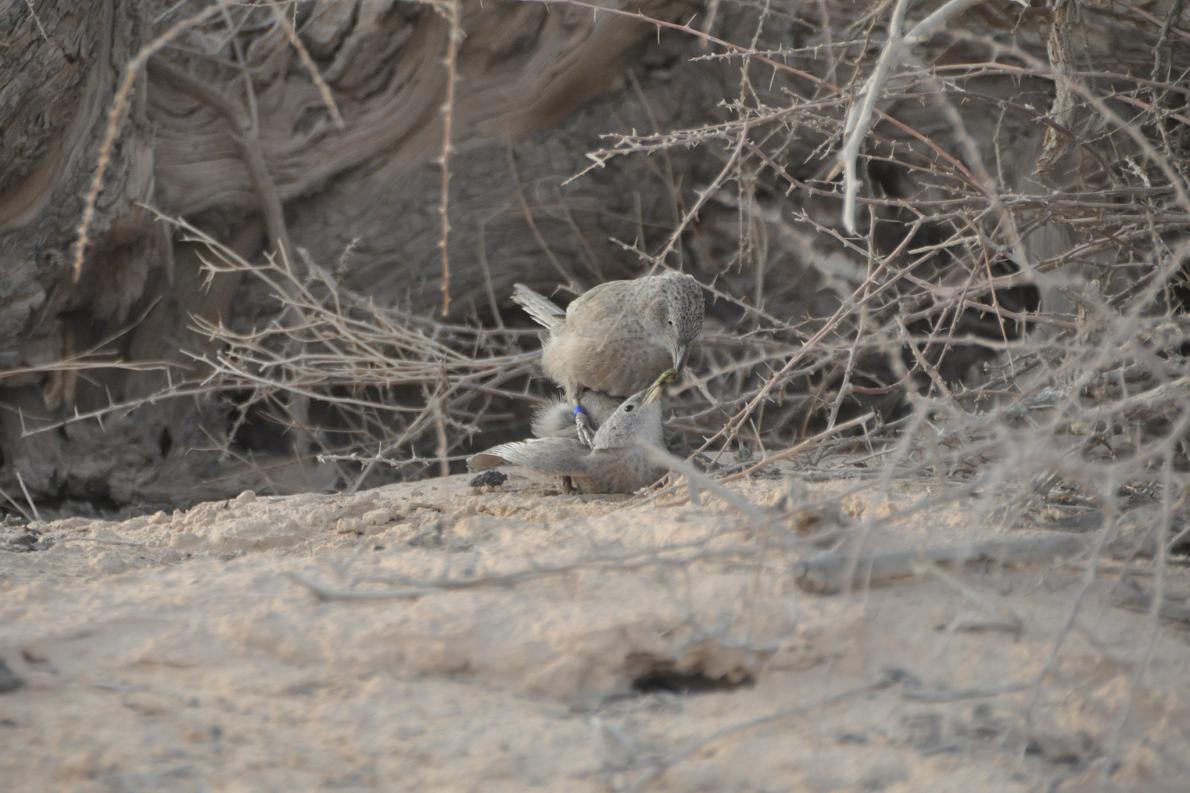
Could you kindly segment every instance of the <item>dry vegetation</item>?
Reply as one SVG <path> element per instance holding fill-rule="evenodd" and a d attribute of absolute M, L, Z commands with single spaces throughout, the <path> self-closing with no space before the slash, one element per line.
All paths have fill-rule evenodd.
<path fill-rule="evenodd" d="M 1174 4 L 1163 17 L 1132 7 L 1057 8 L 1053 14 L 1007 4 L 997 25 L 957 0 L 923 13 L 902 2 L 847 16 L 827 3 L 807 11 L 766 3 L 755 11 L 751 41 L 725 41 L 697 23 L 682 24 L 612 9 L 603 11 L 704 43 L 694 61 L 723 60 L 739 70 L 738 95 L 723 97 L 719 120 L 694 128 L 608 134 L 570 181 L 621 158 L 664 171 L 673 184 L 676 222 L 655 245 L 644 236 L 621 246 L 641 267 L 691 269 L 708 284 L 711 322 L 702 355 L 677 398 L 671 425 L 683 450 L 698 450 L 716 471 L 723 451 L 781 460 L 798 441 L 862 415 L 862 441 L 837 439 L 797 447 L 817 463 L 873 472 L 877 481 L 927 474 L 947 483 L 948 498 L 969 498 L 973 520 L 1016 522 L 1054 502 L 1120 522 L 1153 515 L 1167 547 L 1186 501 L 1180 474 L 1187 464 L 1186 281 L 1190 203 L 1186 185 L 1188 37 Z M 340 483 L 358 487 L 381 462 L 407 477 L 445 471 L 486 432 L 523 420 L 534 363 L 535 335 L 501 320 L 508 301 L 484 278 L 489 317 L 445 322 L 429 311 L 384 306 L 340 282 L 351 248 L 337 262 L 319 262 L 291 245 L 265 173 L 256 179 L 273 249 L 255 263 L 185 220 L 157 215 L 178 239 L 199 244 L 207 282 L 233 272 L 274 299 L 274 318 L 195 319 L 195 329 L 211 343 L 190 351 L 192 377 L 129 404 L 101 408 L 80 420 L 89 421 L 153 400 L 232 392 L 243 395 L 241 420 L 259 404 L 288 426 L 295 451 L 337 463 Z M 711 182 L 681 190 L 668 155 L 689 148 L 717 164 Z M 191 26 L 224 24 L 209 10 L 176 23 L 131 62 L 122 89 L 132 84 L 152 55 Z M 1110 20 L 1135 38 L 1108 64 L 1102 25 Z M 564 288 L 589 281 L 541 242 Z M 335 117 L 334 100 L 308 56 L 302 60 Z M 114 138 L 128 104 L 122 99 L 111 107 L 108 128 Z M 274 6 L 275 22 L 300 49 L 289 19 Z M 447 179 L 450 122 L 438 161 Z M 804 46 L 781 45 L 790 27 Z M 87 235 L 81 234 L 74 265 L 81 266 Z M 444 310 L 451 294 L 447 276 L 440 281 Z M 441 266 L 449 273 L 444 222 Z"/>
<path fill-rule="evenodd" d="M 1049 637 L 1052 655 L 1032 682 L 1031 710 L 1093 587 L 1108 579 L 1114 598 L 1152 626 L 1129 674 L 1138 687 L 1165 620 L 1187 622 L 1182 564 L 1190 530 L 1190 320 L 1190 14 L 1181 4 L 974 2 L 777 3 L 742 0 L 662 17 L 562 0 L 551 7 L 612 16 L 661 36 L 697 42 L 675 69 L 730 68 L 736 89 L 697 127 L 607 130 L 598 149 L 574 153 L 573 184 L 613 166 L 670 184 L 673 222 L 615 243 L 639 273 L 669 266 L 694 273 L 708 288 L 708 329 L 701 351 L 669 402 L 673 477 L 637 500 L 720 504 L 755 532 L 724 551 L 721 537 L 631 557 L 588 557 L 483 576 L 398 582 L 396 591 L 303 583 L 325 599 L 415 598 L 444 589 L 504 588 L 581 569 L 715 566 L 760 568 L 777 558 L 799 561 L 794 578 L 807 591 L 832 592 L 963 566 L 1068 562 L 1081 578 L 1066 602 L 1067 618 Z M 459 472 L 461 457 L 493 440 L 527 432 L 527 411 L 550 393 L 536 376 L 536 336 L 498 289 L 500 262 L 480 261 L 482 295 L 469 315 L 450 314 L 453 269 L 461 255 L 450 246 L 451 114 L 461 27 L 474 40 L 462 0 L 430 4 L 449 24 L 438 194 L 441 276 L 436 306 L 385 306 L 344 277 L 352 249 L 327 262 L 292 243 L 267 168 L 251 169 L 271 249 L 254 259 L 192 221 L 149 207 L 173 238 L 198 247 L 207 279 L 234 274 L 275 305 L 270 317 L 194 318 L 197 345 L 160 390 L 80 415 L 27 427 L 29 434 L 124 416 L 151 402 L 236 396 L 240 420 L 267 415 L 286 430 L 288 453 L 333 473 L 334 489 L 353 491 L 385 481 Z M 288 42 L 302 48 L 293 5 L 222 6 L 177 23 L 130 64 L 125 90 L 146 67 L 213 105 L 224 101 L 152 55 L 190 27 L 216 33 L 235 20 L 269 14 Z M 968 541 L 922 553 L 868 549 L 868 537 L 947 507 L 957 508 Z M 518 184 L 516 200 L 541 248 L 544 276 L 575 292 L 594 280 L 575 263 L 556 257 L 534 223 L 535 208 Z M 773 504 L 758 504 L 734 488 L 742 479 L 782 480 L 786 495 Z M 886 503 L 896 491 L 896 506 L 849 517 L 836 507 L 848 497 Z M 688 756 L 677 752 L 651 765 L 633 783 L 644 786 Z M 822 502 L 804 497 L 806 482 L 846 482 Z M 692 156 L 710 165 L 706 181 L 691 183 L 679 169 Z M 302 60 L 329 109 L 335 100 L 308 54 Z M 126 91 L 108 119 L 114 142 L 127 107 Z M 249 126 L 241 138 L 245 162 L 261 162 Z M 239 428 L 235 424 L 211 443 L 228 456 Z M 86 268 L 86 213 L 75 265 Z M 1006 536 L 1020 529 L 1050 529 L 1059 535 Z M 100 193 L 101 165 L 87 209 Z M 1111 715 L 1123 727 L 1130 705 Z"/>

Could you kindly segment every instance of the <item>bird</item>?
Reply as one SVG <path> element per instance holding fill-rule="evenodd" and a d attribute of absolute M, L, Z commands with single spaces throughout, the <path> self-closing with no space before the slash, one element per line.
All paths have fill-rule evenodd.
<path fill-rule="evenodd" d="M 597 391 L 621 399 L 646 388 L 667 366 L 680 373 L 687 360 L 690 346 L 702 333 L 705 301 L 698 281 L 688 274 L 668 272 L 663 274 L 601 283 L 578 297 L 564 310 L 549 299 L 522 284 L 515 284 L 512 298 L 536 322 L 549 331 L 543 343 L 542 364 L 545 375 L 563 388 L 566 401 L 573 406 L 573 416 L 579 440 L 589 446 L 593 443 L 590 418 L 582 401 L 585 391 Z"/>
<path fill-rule="evenodd" d="M 647 451 L 649 445 L 663 447 L 661 396 L 662 387 L 675 375 L 671 369 L 662 373 L 651 386 L 625 399 L 611 416 L 598 427 L 589 448 L 575 438 L 555 437 L 535 438 L 499 445 L 468 458 L 469 471 L 478 472 L 508 464 L 521 466 L 544 473 L 562 476 L 569 486 L 585 494 L 630 493 L 648 485 L 660 478 L 667 469 L 652 462 Z"/>

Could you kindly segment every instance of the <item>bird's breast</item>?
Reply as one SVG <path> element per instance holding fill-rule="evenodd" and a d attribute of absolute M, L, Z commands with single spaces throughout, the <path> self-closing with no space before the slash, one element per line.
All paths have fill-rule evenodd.
<path fill-rule="evenodd" d="M 568 369 L 572 378 L 585 387 L 619 397 L 626 397 L 651 385 L 660 373 L 670 365 L 671 357 L 664 345 L 644 336 L 596 339 L 572 337 L 566 347 Z"/>

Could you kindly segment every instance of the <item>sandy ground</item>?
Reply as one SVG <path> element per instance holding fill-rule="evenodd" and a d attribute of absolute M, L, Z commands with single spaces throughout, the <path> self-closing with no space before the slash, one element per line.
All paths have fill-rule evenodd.
<path fill-rule="evenodd" d="M 353 495 L 239 499 L 114 523 L 74 519 L 0 533 L 0 691 L 0 754 L 0 788 L 6 791 L 518 790 L 797 791 L 1185 791 L 1190 770 L 1190 640 L 1185 630 L 1110 605 L 1111 565 L 1085 591 L 1086 566 L 957 571 L 839 595 L 804 594 L 792 582 L 790 567 L 799 556 L 822 552 L 798 533 L 864 534 L 870 547 L 913 547 L 966 540 L 953 512 L 926 512 L 879 533 L 863 531 L 864 519 L 929 486 L 903 482 L 885 499 L 850 494 L 844 481 L 799 486 L 794 498 L 826 506 L 801 522 L 771 526 L 712 498 L 695 504 L 560 495 L 547 483 L 514 476 L 499 490 L 473 490 L 465 477 L 391 486 Z M 789 483 L 765 479 L 734 487 L 755 505 L 775 504 Z M 1190 590 L 1186 569 L 1171 568 L 1164 586 Z M 355 593 L 354 599 L 319 599 L 308 585 Z M 505 574 L 480 586 L 442 585 Z M 795 550 L 773 548 L 792 537 Z"/>

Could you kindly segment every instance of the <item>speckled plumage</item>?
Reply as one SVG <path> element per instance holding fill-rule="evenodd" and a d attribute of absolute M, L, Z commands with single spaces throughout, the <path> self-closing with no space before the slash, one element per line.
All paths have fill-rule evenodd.
<path fill-rule="evenodd" d="M 563 388 L 568 401 L 575 404 L 584 388 L 623 398 L 649 386 L 660 373 L 670 367 L 681 370 L 689 345 L 701 335 L 704 315 L 704 301 L 700 285 L 693 277 L 678 272 L 627 280 L 611 281 L 596 286 L 574 300 L 564 312 L 548 299 L 518 283 L 512 296 L 534 320 L 549 330 L 543 345 L 542 363 L 545 374 Z"/>

